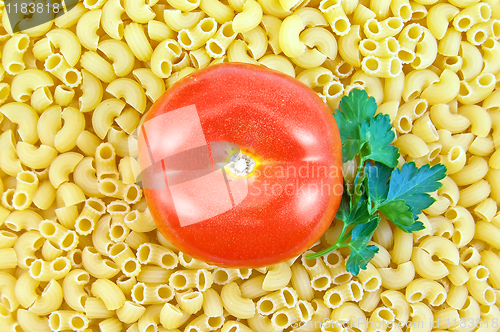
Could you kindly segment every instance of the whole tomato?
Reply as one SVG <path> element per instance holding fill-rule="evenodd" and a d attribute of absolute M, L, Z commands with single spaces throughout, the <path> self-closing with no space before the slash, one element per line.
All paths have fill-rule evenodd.
<path fill-rule="evenodd" d="M 146 116 L 140 129 L 139 142 L 139 157 L 145 196 L 152 215 L 160 231 L 175 247 L 193 257 L 220 266 L 240 268 L 254 268 L 278 263 L 300 255 L 320 238 L 332 221 L 339 205 L 342 193 L 342 168 L 341 142 L 336 123 L 330 111 L 314 91 L 296 79 L 273 70 L 253 65 L 237 63 L 226 63 L 205 68 L 183 78 L 158 99 Z"/>

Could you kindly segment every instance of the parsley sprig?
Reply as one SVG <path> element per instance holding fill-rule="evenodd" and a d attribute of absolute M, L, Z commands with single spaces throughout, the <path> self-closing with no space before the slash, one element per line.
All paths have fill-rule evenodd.
<path fill-rule="evenodd" d="M 347 247 L 351 250 L 346 266 L 346 270 L 357 276 L 361 268 L 365 270 L 368 263 L 378 251 L 377 246 L 368 245 L 380 221 L 381 212 L 399 228 L 408 233 L 424 229 L 423 223 L 417 220 L 421 210 L 428 208 L 436 200 L 427 193 L 438 190 L 442 185 L 439 181 L 446 176 L 446 166 L 439 164 L 432 166 L 428 164 L 418 168 L 414 162 L 405 163 L 398 169 L 399 150 L 391 144 L 395 137 L 389 116 L 381 113 L 376 114 L 377 105 L 373 97 L 369 98 L 365 90 L 354 89 L 340 101 L 340 108 L 334 114 L 341 137 L 344 163 L 354 159 L 359 160 L 356 176 L 351 183 L 344 178 L 344 190 L 340 206 L 335 217 L 343 222 L 342 230 L 335 244 L 329 248 L 306 257 L 315 259 L 341 247 Z"/>

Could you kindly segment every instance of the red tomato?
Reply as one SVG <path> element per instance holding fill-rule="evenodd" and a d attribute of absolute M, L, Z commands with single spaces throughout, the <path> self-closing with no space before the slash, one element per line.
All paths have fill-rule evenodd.
<path fill-rule="evenodd" d="M 145 196 L 151 213 L 161 232 L 175 247 L 193 257 L 225 267 L 251 268 L 275 264 L 299 255 L 317 241 L 331 224 L 340 202 L 342 190 L 342 172 L 341 142 L 336 123 L 330 111 L 314 91 L 296 79 L 267 68 L 245 64 L 228 63 L 209 67 L 191 74 L 175 84 L 155 103 L 145 118 L 139 138 L 139 152 Z"/>

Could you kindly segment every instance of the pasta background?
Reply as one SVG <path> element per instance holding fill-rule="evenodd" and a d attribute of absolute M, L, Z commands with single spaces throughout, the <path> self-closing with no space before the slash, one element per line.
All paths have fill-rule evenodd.
<path fill-rule="evenodd" d="M 12 36 L 3 0 L 0 33 L 0 279 L 0 331 L 205 332 L 339 331 L 411 331 L 494 332 L 500 329 L 500 97 L 497 81 L 500 74 L 500 0 L 453 0 L 227 0 L 85 0 L 64 16 Z M 302 256 L 278 265 L 257 269 L 224 269 L 201 262 L 177 251 L 157 232 L 140 188 L 134 183 L 138 168 L 135 150 L 130 148 L 142 116 L 169 86 L 195 70 L 226 61 L 260 64 L 297 78 L 315 90 L 333 112 L 342 97 L 354 88 L 363 88 L 378 101 L 378 111 L 390 115 L 403 162 L 412 160 L 419 164 L 442 162 L 449 169 L 442 188 L 432 194 L 437 201 L 419 217 L 426 229 L 406 235 L 383 218 L 372 240 L 380 252 L 356 278 L 346 271 L 347 251 L 337 250 L 319 259 L 309 260 Z M 337 220 L 311 251 L 317 251 L 335 242 L 339 229 Z"/>

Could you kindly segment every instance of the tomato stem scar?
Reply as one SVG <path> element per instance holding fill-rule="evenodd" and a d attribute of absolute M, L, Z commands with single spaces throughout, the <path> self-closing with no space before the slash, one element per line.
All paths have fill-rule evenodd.
<path fill-rule="evenodd" d="M 246 176 L 252 172 L 255 166 L 255 161 L 253 158 L 246 154 L 240 152 L 232 155 L 229 161 L 228 168 L 234 175 L 243 177 Z"/>

